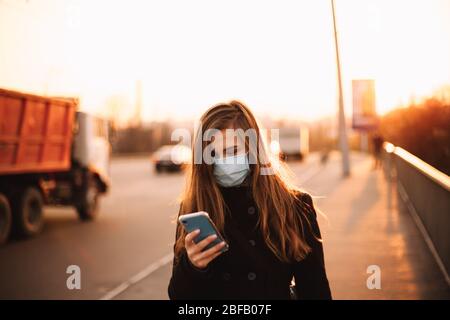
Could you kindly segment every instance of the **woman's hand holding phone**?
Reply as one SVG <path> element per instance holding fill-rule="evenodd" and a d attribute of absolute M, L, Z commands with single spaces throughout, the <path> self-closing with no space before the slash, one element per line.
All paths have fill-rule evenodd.
<path fill-rule="evenodd" d="M 222 249 L 225 247 L 226 243 L 223 241 L 208 249 L 204 251 L 201 251 L 218 237 L 214 234 L 209 236 L 197 243 L 194 242 L 194 239 L 200 234 L 200 230 L 198 229 L 192 232 L 188 233 L 185 238 L 185 246 L 188 257 L 190 261 L 193 266 L 199 269 L 205 269 L 209 263 L 222 253 Z"/>

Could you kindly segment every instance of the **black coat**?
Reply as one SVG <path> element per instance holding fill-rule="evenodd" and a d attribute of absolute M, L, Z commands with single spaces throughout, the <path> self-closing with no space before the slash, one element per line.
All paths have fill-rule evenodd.
<path fill-rule="evenodd" d="M 249 187 L 245 186 L 238 187 L 221 188 L 224 199 L 231 212 L 225 218 L 225 236 L 229 245 L 229 250 L 210 262 L 206 270 L 199 270 L 192 266 L 184 250 L 179 261 L 174 261 L 172 275 L 168 288 L 169 299 L 290 299 L 290 292 L 289 288 L 293 275 L 295 279 L 298 299 L 331 299 L 331 294 L 326 274 L 324 262 L 323 249 L 321 242 L 316 240 L 313 233 L 320 238 L 320 232 L 311 196 L 305 192 L 299 198 L 311 208 L 308 218 L 314 232 L 304 226 L 305 238 L 312 250 L 303 261 L 292 263 L 284 263 L 275 256 L 265 244 L 260 231 L 256 228 L 258 212 Z M 308 226 L 307 222 L 303 220 L 303 225 Z M 232 219 L 232 223 L 226 222 Z"/>

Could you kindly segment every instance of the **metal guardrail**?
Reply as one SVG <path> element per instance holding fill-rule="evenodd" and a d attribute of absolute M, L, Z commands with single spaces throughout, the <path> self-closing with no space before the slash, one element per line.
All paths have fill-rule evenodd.
<path fill-rule="evenodd" d="M 390 143 L 384 143 L 384 147 L 383 162 L 389 178 L 395 177 L 399 194 L 411 213 L 446 280 L 450 287 L 450 177 L 405 150 Z"/>

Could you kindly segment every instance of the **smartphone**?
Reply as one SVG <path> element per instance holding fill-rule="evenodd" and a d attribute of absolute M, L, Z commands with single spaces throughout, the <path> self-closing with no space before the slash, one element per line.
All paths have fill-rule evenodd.
<path fill-rule="evenodd" d="M 209 236 L 214 234 L 218 235 L 216 239 L 205 247 L 202 251 L 204 251 L 225 240 L 221 235 L 211 219 L 210 218 L 207 212 L 201 211 L 197 212 L 188 214 L 180 215 L 178 219 L 179 221 L 184 227 L 187 233 L 189 233 L 197 229 L 200 229 L 200 233 L 194 240 L 195 243 L 197 243 Z M 221 250 L 223 252 L 227 251 L 230 245 L 226 244 Z"/>

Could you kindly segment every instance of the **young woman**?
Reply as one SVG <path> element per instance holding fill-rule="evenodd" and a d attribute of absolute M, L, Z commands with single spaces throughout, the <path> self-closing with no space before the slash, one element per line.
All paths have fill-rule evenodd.
<path fill-rule="evenodd" d="M 288 182 L 270 159 L 262 141 L 259 127 L 249 108 L 239 101 L 232 101 L 227 104 L 219 104 L 209 109 L 202 117 L 193 146 L 193 163 L 189 169 L 186 189 L 182 197 L 179 215 L 200 211 L 206 211 L 230 246 L 229 250 L 222 253 L 223 242 L 206 250 L 202 250 L 216 238 L 211 236 L 197 243 L 193 242 L 199 230 L 186 234 L 181 224 L 177 225 L 172 276 L 168 288 L 169 298 L 175 299 L 332 299 L 326 274 L 321 237 L 311 196 L 302 192 Z M 214 161 L 198 161 L 198 155 L 206 156 L 210 150 Z M 254 132 L 258 143 L 249 142 L 249 137 L 241 133 Z M 227 132 L 236 128 L 241 134 L 230 139 Z M 210 139 L 205 137 L 207 132 L 215 132 Z M 294 277 L 296 286 L 292 288 L 291 281 Z"/>

